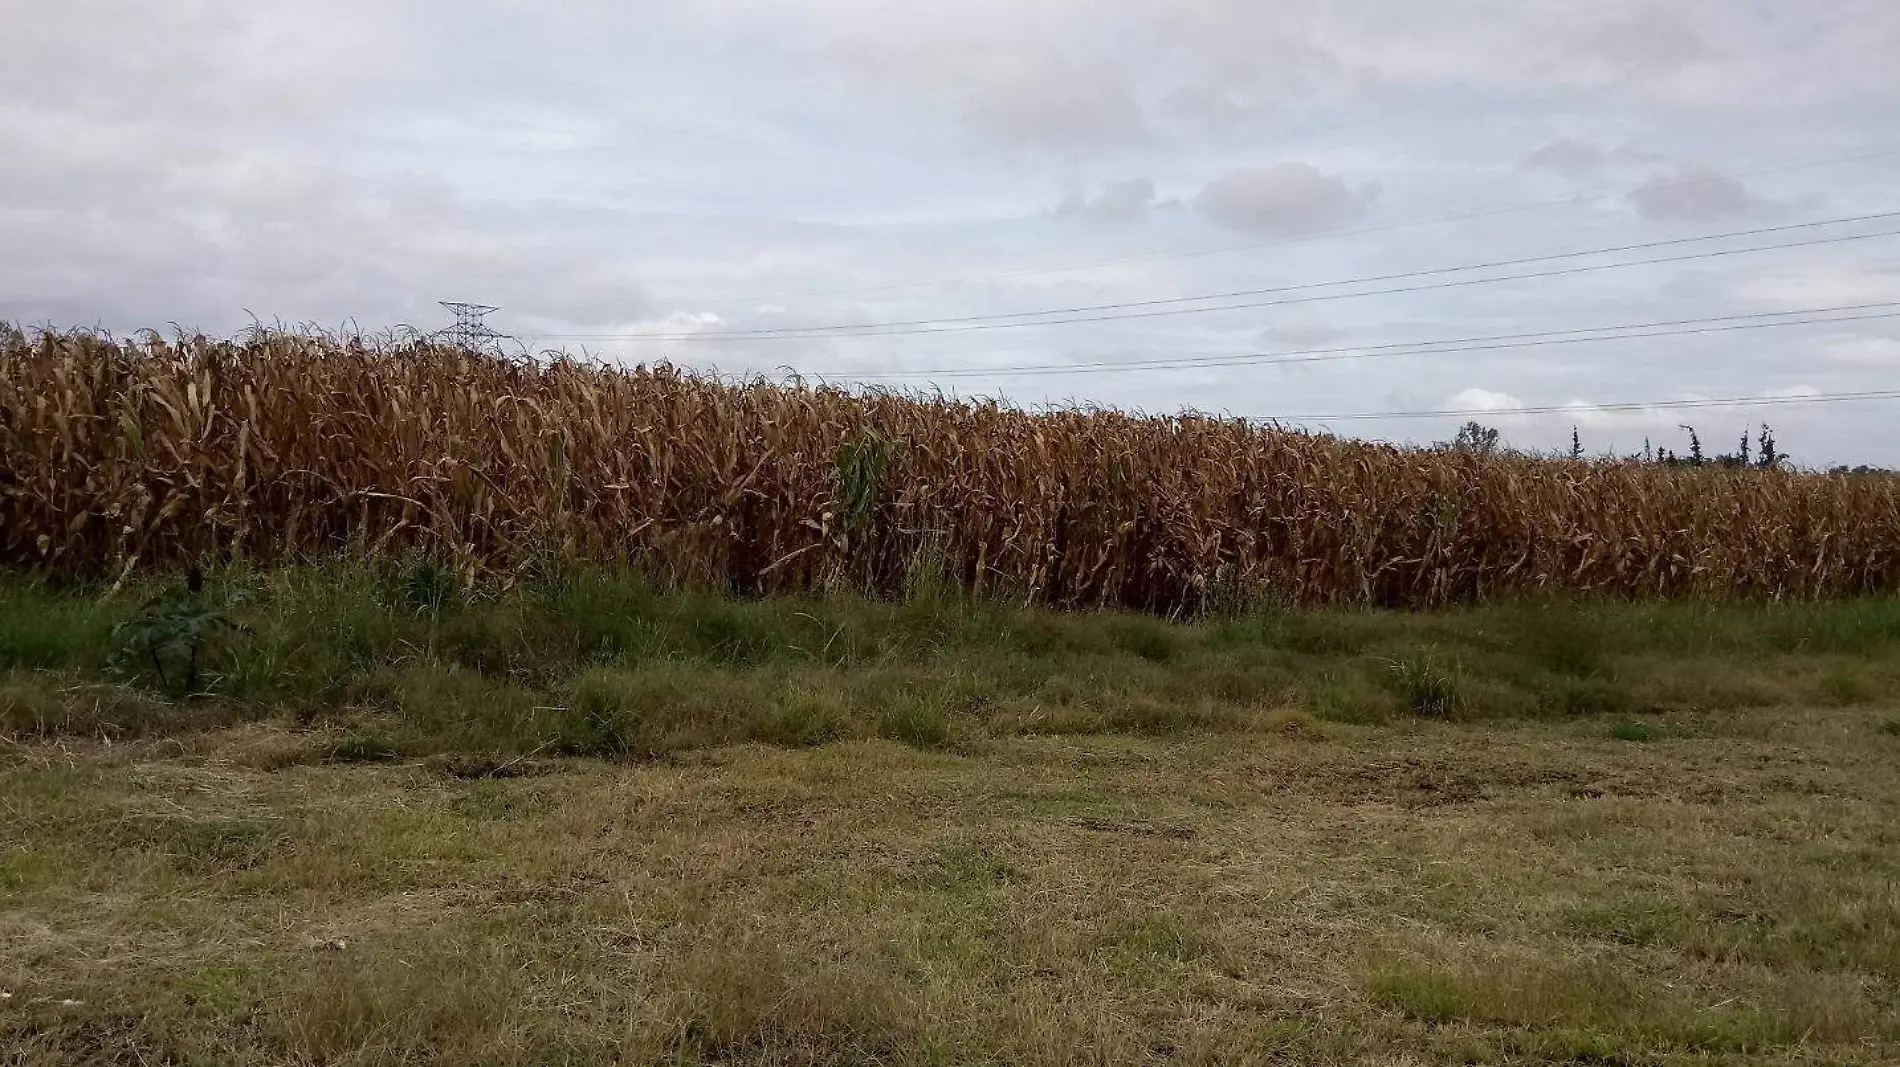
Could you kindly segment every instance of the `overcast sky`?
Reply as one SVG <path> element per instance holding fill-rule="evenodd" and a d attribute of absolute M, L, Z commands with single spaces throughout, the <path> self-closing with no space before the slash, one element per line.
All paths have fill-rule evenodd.
<path fill-rule="evenodd" d="M 692 2 L 0 0 L 0 317 L 29 325 L 238 329 L 250 321 L 446 325 L 438 299 L 502 305 L 489 323 L 534 345 L 745 372 L 797 371 L 846 379 L 909 371 L 1116 363 L 1480 337 L 1900 301 L 1900 236 L 1379 296 L 1326 287 L 1243 300 L 1268 307 L 971 331 L 944 320 L 1304 285 L 1900 210 L 1900 4 L 1890 0 L 1129 0 L 696 0 Z M 1728 410 L 1594 411 L 1589 404 L 1900 388 L 1900 318 L 1398 358 L 1049 374 L 986 372 L 934 379 L 957 393 L 1272 417 L 1479 408 L 1521 446 L 1566 446 L 1574 423 L 1587 449 L 1641 449 L 1645 436 L 1680 447 L 1679 423 L 1694 422 L 1712 450 L 1766 418 L 1799 461 L 1900 464 L 1900 400 Z M 1900 229 L 1892 219 L 1370 286 L 1380 288 Z M 897 336 L 752 340 L 710 335 L 765 328 L 897 321 L 939 324 Z M 1456 417 L 1320 423 L 1348 433 L 1422 441 L 1450 436 Z M 1509 415 L 1515 406 L 1576 405 L 1560 415 Z"/>

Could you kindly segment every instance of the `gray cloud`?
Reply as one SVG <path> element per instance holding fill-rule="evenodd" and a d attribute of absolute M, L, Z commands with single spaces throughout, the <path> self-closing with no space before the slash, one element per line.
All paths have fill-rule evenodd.
<path fill-rule="evenodd" d="M 1569 48 L 1580 58 L 1597 60 L 1627 71 L 1648 73 L 1669 72 L 1711 57 L 1712 50 L 1702 33 L 1684 22 L 1678 14 L 1651 3 L 1626 12 L 1611 11 L 1599 22 L 1585 26 L 1568 39 Z"/>
<path fill-rule="evenodd" d="M 118 308 L 112 319 L 216 325 L 246 307 L 263 316 L 337 323 L 349 318 L 384 324 L 432 313 L 434 300 L 469 292 L 577 318 L 603 318 L 641 311 L 648 301 L 641 281 L 604 247 L 581 253 L 592 242 L 585 228 L 564 226 L 559 213 L 487 209 L 464 202 L 440 182 L 408 178 L 367 179 L 257 150 L 188 148 L 131 127 L 93 126 L 69 119 L 66 139 L 47 139 L 41 126 L 0 125 L 0 154 L 27 161 L 0 185 L 13 212 L 0 213 L 0 233 L 10 247 L 35 249 L 33 257 L 0 256 L 0 289 L 35 310 L 25 318 L 54 317 L 89 323 Z"/>
<path fill-rule="evenodd" d="M 1312 35 L 1309 23 L 1258 18 L 1258 8 L 1219 3 L 1158 5 L 1155 16 L 1156 52 L 1172 59 L 1169 75 L 1157 80 L 1155 110 L 1216 130 L 1286 114 L 1288 110 L 1332 101 L 1351 90 L 1354 77 L 1335 49 Z"/>
<path fill-rule="evenodd" d="M 1337 176 L 1328 176 L 1308 162 L 1290 161 L 1263 167 L 1242 169 L 1209 183 L 1193 201 L 1198 212 L 1221 227 L 1264 236 L 1287 236 L 1333 229 L 1363 216 L 1378 193 L 1376 186 L 1353 186 Z"/>
<path fill-rule="evenodd" d="M 1519 165 L 1526 169 L 1551 172 L 1579 180 L 1646 170 L 1651 177 L 1624 196 L 1625 201 L 1643 219 L 1654 222 L 1717 222 L 1773 216 L 1785 212 L 1789 205 L 1754 193 L 1737 180 L 1705 165 L 1671 161 L 1670 156 L 1641 150 L 1627 143 L 1611 148 L 1580 138 L 1564 137 L 1541 144 L 1522 158 Z"/>
<path fill-rule="evenodd" d="M 974 86 L 965 103 L 966 112 L 977 125 L 991 135 L 1013 144 L 1060 149 L 1070 149 L 1142 138 L 1148 129 L 1144 108 L 1132 93 L 1102 71 L 1077 65 L 1049 64 L 1018 60 L 994 68 L 988 80 Z"/>
<path fill-rule="evenodd" d="M 1341 339 L 1345 334 L 1314 311 L 1295 307 L 1274 315 L 1272 321 L 1258 332 L 1258 347 L 1264 349 L 1298 350 L 1330 344 Z"/>
<path fill-rule="evenodd" d="M 1165 140 L 1217 134 L 1237 124 L 1349 105 L 1394 92 L 1535 93 L 1562 109 L 1561 94 L 1591 93 L 1637 108 L 1695 104 L 1725 110 L 1795 107 L 1895 89 L 1890 57 L 1900 40 L 1900 8 L 1868 2 L 1853 16 L 1808 23 L 1796 37 L 1772 11 L 1782 0 L 1741 11 L 1732 0 L 1600 0 L 1591 4 L 1519 4 L 1502 11 L 1492 0 L 1445 0 L 1431 6 L 1394 0 L 1198 0 L 1104 7 L 1086 0 L 971 0 L 946 8 L 911 0 L 717 0 L 692 9 L 720 33 L 770 33 L 772 45 L 792 53 L 808 48 L 833 61 L 842 55 L 861 91 L 909 93 L 961 102 L 963 118 L 1012 148 L 1046 137 L 1069 150 L 1099 147 L 1136 134 Z"/>
<path fill-rule="evenodd" d="M 1849 18 L 1789 22 L 1796 0 L 1635 0 L 1497 5 L 1494 0 L 1180 0 L 1107 6 L 1093 0 L 712 0 L 680 5 L 346 0 L 0 1 L 12 49 L 0 75 L 0 318 L 131 328 L 174 321 L 224 331 L 261 318 L 439 326 L 443 298 L 502 304 L 497 329 L 554 334 L 610 359 L 656 359 L 761 373 L 1084 362 L 1400 342 L 1892 299 L 1900 242 L 1872 241 L 1686 265 L 1282 307 L 1013 329 L 771 343 L 638 341 L 600 334 L 951 318 L 1280 286 L 1647 240 L 1658 221 L 1706 226 L 1793 210 L 1824 191 L 1835 214 L 1882 210 L 1893 161 L 1721 177 L 1883 143 L 1900 95 L 1900 5 L 1860 0 Z M 1868 321 L 1839 326 L 1358 362 L 944 381 L 1029 402 L 1079 400 L 1171 411 L 1187 404 L 1259 415 L 1436 406 L 1477 384 L 1529 404 L 1871 387 L 1900 338 L 1900 323 Z M 1900 426 L 1870 405 L 1772 412 L 1802 458 L 1900 463 Z M 1352 225 L 1376 202 L 1382 223 L 1460 216 L 1462 221 L 1329 236 L 1262 253 L 1198 254 L 1234 241 L 1209 226 L 1275 238 Z M 1413 422 L 1342 423 L 1350 432 L 1433 440 L 1454 428 Z M 1571 420 L 1523 416 L 1513 439 L 1562 446 Z M 1049 191 L 1076 175 L 1116 175 L 1049 210 Z M 1584 188 L 1628 200 L 1552 205 L 1554 181 Z"/>
<path fill-rule="evenodd" d="M 1689 167 L 1653 178 L 1649 183 L 1629 193 L 1626 199 L 1642 218 L 1656 222 L 1716 222 L 1776 215 L 1785 210 L 1785 205 L 1757 195 L 1736 180 L 1706 167 Z"/>
<path fill-rule="evenodd" d="M 1573 177 L 1589 176 L 1611 168 L 1662 162 L 1667 157 L 1637 149 L 1627 144 L 1607 149 L 1594 142 L 1573 137 L 1564 137 L 1544 143 L 1524 156 L 1520 164 L 1527 169 L 1549 171 Z"/>
<path fill-rule="evenodd" d="M 1038 149 L 1067 154 L 1140 141 L 1150 134 L 1148 113 L 1135 77 L 1123 64 L 1107 58 L 1083 58 L 1014 41 L 942 40 L 897 43 L 850 39 L 826 42 L 822 53 L 857 84 L 879 93 L 897 92 L 945 106 L 987 141 L 1014 149 Z"/>
<path fill-rule="evenodd" d="M 1176 200 L 1159 198 L 1154 181 L 1147 178 L 1132 178 L 1107 183 L 1092 197 L 1082 190 L 1071 190 L 1058 204 L 1056 210 L 1058 214 L 1078 217 L 1092 224 L 1108 226 L 1124 226 L 1145 221 L 1153 211 L 1173 209 L 1179 205 Z"/>

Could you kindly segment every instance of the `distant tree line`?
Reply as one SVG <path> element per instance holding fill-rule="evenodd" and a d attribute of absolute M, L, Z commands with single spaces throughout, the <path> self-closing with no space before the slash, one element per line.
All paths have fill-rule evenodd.
<path fill-rule="evenodd" d="M 1772 428 L 1763 422 L 1754 441 L 1755 447 L 1752 456 L 1749 430 L 1743 429 L 1735 451 L 1706 456 L 1697 429 L 1684 423 L 1678 427 L 1687 434 L 1688 454 L 1684 455 L 1665 447 L 1653 447 L 1647 437 L 1641 461 L 1661 466 L 1697 468 L 1707 466 L 1728 469 L 1752 468 L 1766 470 L 1777 469 L 1788 462 L 1788 455 L 1779 449 Z M 1577 432 L 1573 426 L 1573 450 Z"/>
<path fill-rule="evenodd" d="M 1573 426 L 1570 445 L 1563 457 L 1580 462 L 1591 458 L 1675 468 L 1747 469 L 1769 470 L 1782 469 L 1793 465 L 1788 454 L 1781 449 L 1771 426 L 1763 422 L 1752 437 L 1749 430 L 1743 429 L 1734 451 L 1711 455 L 1706 452 L 1698 432 L 1693 426 L 1684 424 L 1678 427 L 1686 433 L 1686 452 L 1654 444 L 1646 437 L 1642 451 L 1625 454 L 1607 453 L 1598 457 L 1587 456 L 1577 427 Z M 1511 454 L 1536 455 L 1508 448 L 1502 440 L 1500 431 L 1473 420 L 1462 425 L 1451 440 L 1440 442 L 1437 447 L 1482 455 Z M 1827 473 L 1837 475 L 1893 475 L 1896 471 L 1864 464 L 1853 466 L 1842 464 L 1828 468 Z M 1544 458 L 1559 458 L 1544 453 Z"/>

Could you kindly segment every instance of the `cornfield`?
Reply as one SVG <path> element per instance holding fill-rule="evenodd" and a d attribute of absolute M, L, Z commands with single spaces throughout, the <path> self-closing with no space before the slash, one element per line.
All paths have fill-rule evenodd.
<path fill-rule="evenodd" d="M 347 551 L 436 556 L 469 578 L 511 577 L 552 558 L 630 564 L 668 582 L 761 594 L 845 587 L 891 596 L 931 581 L 973 593 L 1072 608 L 1116 607 L 1183 615 L 1266 597 L 1288 604 L 1439 605 L 1542 589 L 1631 597 L 1833 597 L 1900 589 L 1900 479 L 1831 477 L 1796 472 L 1677 470 L 1386 447 L 1202 416 L 1148 417 L 1110 411 L 1032 411 L 932 397 L 757 382 L 736 385 L 666 367 L 619 369 L 566 361 L 514 361 L 432 346 L 265 332 L 239 341 L 46 334 L 0 339 L 0 563 L 68 575 L 105 576 L 220 557 L 279 563 Z"/>

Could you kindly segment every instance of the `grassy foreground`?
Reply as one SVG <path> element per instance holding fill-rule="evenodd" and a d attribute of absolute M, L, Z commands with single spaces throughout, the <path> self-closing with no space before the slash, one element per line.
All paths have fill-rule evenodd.
<path fill-rule="evenodd" d="M 793 746 L 881 736 L 928 748 L 1017 734 L 1277 729 L 1291 716 L 1364 725 L 1408 717 L 1479 719 L 1595 714 L 1637 727 L 1677 712 L 1774 706 L 1855 706 L 1878 700 L 1900 683 L 1900 600 L 1742 605 L 1525 602 L 1434 613 L 1257 611 L 1185 625 L 1134 614 L 1073 614 L 1021 609 L 924 590 L 899 603 L 850 597 L 741 599 L 657 590 L 633 575 L 584 569 L 468 597 L 450 572 L 420 562 L 409 566 L 338 565 L 278 571 L 223 570 L 193 582 L 146 579 L 125 588 L 54 588 L 22 579 L 0 579 L 0 730 L 12 736 L 133 738 L 249 721 L 287 720 L 348 735 L 337 758 L 590 756 L 643 759 L 710 745 L 755 741 Z"/>
<path fill-rule="evenodd" d="M 740 601 L 651 591 L 634 580 L 589 573 L 466 602 L 437 571 L 336 568 L 211 576 L 202 589 L 51 590 L 16 581 L 0 594 L 0 1063 L 408 1063 L 1888 1063 L 1900 1048 L 1900 605 L 1509 605 L 1430 615 L 1264 613 L 1182 626 L 1134 616 L 1068 616 L 949 601 Z"/>

